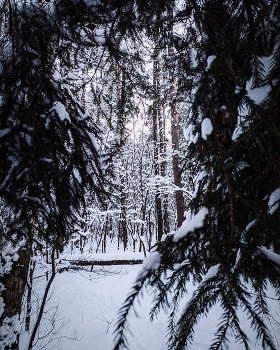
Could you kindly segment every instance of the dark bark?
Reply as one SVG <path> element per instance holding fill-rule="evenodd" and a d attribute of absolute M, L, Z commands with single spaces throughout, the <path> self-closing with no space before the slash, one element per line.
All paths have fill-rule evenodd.
<path fill-rule="evenodd" d="M 159 131 L 160 147 L 160 151 L 161 157 L 166 158 L 166 125 L 165 120 L 161 114 L 159 116 Z M 163 217 L 163 233 L 166 234 L 170 232 L 169 218 L 168 211 L 168 195 L 166 194 L 165 193 L 162 201 Z M 165 158 L 162 162 L 161 160 L 160 168 L 160 172 L 161 176 L 165 177 L 166 175 L 167 162 Z M 164 109 L 162 114 L 164 115 Z"/>
<path fill-rule="evenodd" d="M 119 236 L 123 243 L 124 248 L 124 252 L 126 250 L 128 241 L 127 223 L 126 212 L 126 196 L 124 192 L 122 192 L 121 195 L 121 210 L 119 226 Z"/>
<path fill-rule="evenodd" d="M 180 146 L 180 119 L 177 111 L 176 90 L 176 84 L 175 69 L 176 65 L 174 61 L 169 68 L 169 75 L 170 91 L 169 91 L 171 102 L 171 134 L 173 154 L 173 163 L 174 183 L 177 188 L 176 192 L 175 196 L 176 200 L 177 214 L 177 222 L 179 228 L 184 220 L 184 202 L 183 191 L 178 188 L 182 188 L 182 180 L 180 166 L 180 158 L 179 154 Z M 171 22 L 168 29 L 169 42 L 168 49 L 168 54 L 169 58 L 175 60 L 175 53 L 174 49 L 172 45 L 173 37 L 173 27 L 172 22 L 173 14 L 173 10 L 171 7 L 169 10 L 169 15 Z"/>
<path fill-rule="evenodd" d="M 177 113 L 177 109 L 176 102 L 172 102 L 171 111 L 171 132 L 173 153 L 173 157 L 172 161 L 173 165 L 174 183 L 177 188 L 175 196 L 176 200 L 177 218 L 177 222 L 179 228 L 184 220 L 184 202 L 183 191 L 178 188 L 182 188 L 182 183 L 180 166 L 179 147 L 179 117 Z"/>
<path fill-rule="evenodd" d="M 157 177 L 160 173 L 159 158 L 159 150 L 160 146 L 159 137 L 159 116 L 160 112 L 159 105 L 159 90 L 158 92 L 159 86 L 159 67 L 158 62 L 155 58 L 153 66 L 153 83 L 156 95 L 156 99 L 153 104 L 153 131 L 154 153 L 154 162 L 155 174 Z M 163 227 L 162 206 L 161 199 L 158 190 L 155 195 L 155 207 L 157 226 L 157 241 L 161 240 L 163 233 Z"/>
<path fill-rule="evenodd" d="M 0 277 L 0 283 L 3 283 L 4 289 L 1 293 L 3 300 L 5 306 L 4 311 L 0 318 L 0 326 L 2 326 L 5 318 L 19 317 L 21 312 L 22 304 L 22 300 L 25 288 L 27 281 L 30 258 L 29 250 L 23 249 L 18 252 L 19 257 L 17 261 L 13 262 L 12 268 L 10 272 Z M 11 332 L 15 333 L 16 340 L 9 346 L 5 346 L 4 350 L 19 350 L 19 333 L 12 328 L 13 325 L 11 324 Z M 5 260 L 1 262 L 5 265 Z M 1 339 L 3 337 L 0 335 Z"/>

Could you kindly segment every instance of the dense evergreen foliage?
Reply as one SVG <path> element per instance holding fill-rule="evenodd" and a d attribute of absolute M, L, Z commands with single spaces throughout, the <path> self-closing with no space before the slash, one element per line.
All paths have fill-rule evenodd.
<path fill-rule="evenodd" d="M 174 23 L 185 21 L 185 32 L 181 39 L 175 41 L 180 97 L 189 102 L 189 115 L 186 121 L 189 133 L 189 144 L 185 167 L 197 175 L 196 188 L 192 199 L 187 205 L 187 220 L 179 231 L 154 247 L 160 258 L 160 265 L 152 264 L 138 279 L 119 314 L 115 350 L 127 347 L 125 335 L 127 330 L 125 319 L 134 301 L 144 286 L 150 286 L 158 293 L 151 314 L 151 319 L 162 309 L 169 309 L 168 339 L 169 349 L 187 349 L 191 347 L 196 325 L 203 315 L 207 315 L 213 305 L 220 304 L 223 310 L 217 330 L 209 349 L 223 349 L 227 347 L 230 332 L 245 349 L 250 349 L 250 341 L 244 332 L 237 314 L 239 307 L 245 312 L 263 348 L 277 349 L 263 319 L 268 315 L 267 300 L 267 287 L 271 286 L 279 298 L 279 254 L 279 233 L 279 122 L 278 117 L 279 87 L 279 5 L 274 1 L 229 1 L 187 1 L 185 7 L 174 18 Z M 179 307 L 187 292 L 187 284 L 190 280 L 197 284 L 196 290 L 182 311 Z"/>
<path fill-rule="evenodd" d="M 0 243 L 1 251 L 0 287 L 1 291 L 0 342 L 5 349 L 17 349 L 19 334 L 18 322 L 21 311 L 23 294 L 27 282 L 28 268 L 34 246 L 61 250 L 73 234 L 79 230 L 79 219 L 84 213 L 86 197 L 92 193 L 96 203 L 106 203 L 109 193 L 115 188 L 108 181 L 108 163 L 124 142 L 124 127 L 127 112 L 134 109 L 130 93 L 136 86 L 143 94 L 143 88 L 146 84 L 146 77 L 142 78 L 136 71 L 142 67 L 137 50 L 135 56 L 127 51 L 127 45 L 139 45 L 142 39 L 139 35 L 139 28 L 147 27 L 147 21 L 158 22 L 164 3 L 158 4 L 151 2 L 135 2 L 63 1 L 25 1 L 3 0 L 0 5 L 0 142 L 1 152 L 0 187 L 1 209 Z M 114 143 L 106 143 L 104 133 L 111 128 L 115 128 L 119 134 Z M 105 75 L 109 82 L 103 91 L 98 80 Z M 93 103 L 89 106 L 87 102 L 87 95 L 91 96 Z M 145 15 L 144 9 L 149 8 L 149 16 Z M 109 151 L 108 146 L 114 148 Z"/>

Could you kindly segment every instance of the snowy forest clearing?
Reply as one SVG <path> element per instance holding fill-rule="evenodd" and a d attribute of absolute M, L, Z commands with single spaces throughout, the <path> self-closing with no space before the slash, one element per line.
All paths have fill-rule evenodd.
<path fill-rule="evenodd" d="M 78 349 L 89 350 L 109 350 L 114 348 L 114 337 L 113 333 L 116 316 L 132 285 L 143 265 L 133 265 L 131 266 L 114 266 L 102 268 L 98 266 L 91 272 L 82 269 L 78 270 L 71 269 L 62 273 L 57 273 L 50 292 L 50 297 L 45 309 L 45 313 L 38 334 L 43 338 L 36 343 L 35 349 L 50 348 L 60 350 Z M 133 337 L 129 336 L 129 350 L 148 350 L 152 349 L 167 350 L 166 342 L 167 316 L 163 311 L 151 324 L 149 318 L 152 302 L 152 292 L 146 292 L 136 305 L 137 318 L 132 311 L 128 321 Z M 220 306 L 214 306 L 207 318 L 203 318 L 196 328 L 192 349 L 208 350 L 219 322 L 218 319 L 221 314 Z M 241 326 L 252 342 L 252 349 L 261 350 L 262 346 L 256 343 L 246 315 L 240 311 L 239 316 Z M 112 254 L 103 254 L 103 260 L 111 260 L 113 256 L 124 259 L 139 258 L 139 253 Z M 34 287 L 34 296 L 40 296 L 44 292 L 46 279 L 42 278 Z M 24 350 L 29 337 L 27 331 L 22 331 L 20 341 L 20 350 Z M 280 340 L 276 337 L 280 326 L 275 324 L 272 319 L 268 323 L 276 340 Z M 238 350 L 244 350 L 243 345 L 232 341 L 229 349 Z M 182 306 L 191 296 L 195 287 L 190 283 L 188 287 L 189 293 L 182 302 Z M 272 299 L 269 307 L 275 312 Z M 54 325 L 53 331 L 49 335 L 45 336 L 51 330 Z M 272 315 L 277 319 L 277 314 Z M 51 324 L 54 319 L 55 323 Z"/>

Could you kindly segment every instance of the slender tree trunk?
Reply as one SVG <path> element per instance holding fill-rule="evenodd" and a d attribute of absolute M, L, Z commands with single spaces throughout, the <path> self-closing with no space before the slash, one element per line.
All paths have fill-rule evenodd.
<path fill-rule="evenodd" d="M 154 162 L 155 174 L 156 176 L 160 175 L 159 158 L 159 132 L 158 127 L 160 110 L 159 109 L 159 95 L 158 91 L 159 87 L 159 64 L 156 58 L 153 63 L 153 83 L 154 89 L 156 93 L 156 98 L 153 104 L 153 131 L 154 153 Z M 157 226 L 157 241 L 161 240 L 163 233 L 163 227 L 162 208 L 161 199 L 158 191 L 156 191 L 155 198 L 155 207 Z"/>
<path fill-rule="evenodd" d="M 118 112 L 118 116 L 117 131 L 119 134 L 119 146 L 120 148 L 124 145 L 125 141 L 125 137 L 124 133 L 125 129 L 125 117 L 123 112 L 123 107 L 125 96 L 125 78 L 120 69 L 120 68 L 117 62 L 115 68 L 116 72 L 117 90 Z M 126 195 L 123 191 L 121 192 L 120 201 L 121 210 L 119 226 L 118 248 L 119 250 L 119 240 L 123 241 L 124 251 L 125 251 L 127 247 L 128 239 L 127 221 L 126 214 Z"/>
<path fill-rule="evenodd" d="M 26 311 L 25 326 L 25 330 L 28 331 L 30 330 L 30 320 L 32 308 L 32 305 L 31 300 L 32 294 L 33 276 L 36 264 L 36 260 L 32 263 L 31 261 L 31 265 L 29 273 L 29 283 L 27 283 L 27 302 Z"/>
<path fill-rule="evenodd" d="M 56 249 L 52 248 L 51 260 L 52 264 L 52 270 L 50 279 L 47 284 L 43 297 L 41 305 L 39 311 L 37 319 L 30 337 L 28 348 L 28 350 L 32 350 L 35 338 L 37 333 L 43 316 L 44 310 L 44 308 L 46 304 L 49 291 L 56 274 L 55 265 L 55 255 Z"/>
<path fill-rule="evenodd" d="M 128 241 L 127 223 L 126 212 L 126 197 L 125 193 L 122 192 L 121 195 L 121 208 L 120 221 L 119 232 L 119 236 L 121 239 L 123 243 L 124 248 L 124 252 L 126 250 Z"/>
<path fill-rule="evenodd" d="M 172 23 L 173 15 L 173 10 L 170 6 L 169 11 L 170 24 L 168 30 L 169 41 L 168 42 L 168 55 L 171 62 L 171 66 L 169 70 L 170 74 L 170 80 L 169 78 L 170 88 L 169 92 L 171 101 L 171 134 L 173 154 L 173 161 L 174 183 L 177 188 L 176 193 L 177 221 L 178 226 L 180 226 L 184 220 L 184 202 L 183 191 L 179 189 L 182 188 L 182 180 L 180 166 L 180 158 L 179 154 L 180 146 L 179 142 L 180 140 L 180 121 L 179 116 L 177 111 L 176 90 L 176 83 L 175 70 L 176 66 L 175 61 L 175 54 L 174 49 L 172 45 L 173 39 L 173 27 Z"/>
<path fill-rule="evenodd" d="M 173 153 L 173 159 L 172 159 L 174 178 L 174 183 L 177 188 L 175 196 L 176 196 L 177 218 L 178 227 L 180 226 L 184 220 L 184 202 L 183 191 L 179 189 L 182 188 L 182 182 L 180 165 L 179 148 L 179 115 L 178 117 L 176 102 L 172 102 L 171 109 L 171 133 Z"/>
<path fill-rule="evenodd" d="M 146 252 L 144 244 L 142 240 L 144 239 L 144 232 L 146 232 L 146 230 L 144 225 L 143 223 L 141 224 L 140 237 L 139 252 L 141 252 L 142 246 L 143 244 L 143 248 L 145 257 L 146 257 Z M 144 203 L 142 205 L 141 210 L 142 216 L 141 218 L 143 222 L 146 220 L 147 206 L 147 198 L 148 200 L 147 192 L 144 199 Z M 141 170 L 142 172 L 142 169 Z"/>
<path fill-rule="evenodd" d="M 160 166 L 160 173 L 162 177 L 165 177 L 166 175 L 167 162 L 166 159 L 166 122 L 164 117 L 164 110 L 163 108 L 163 113 L 159 115 L 159 127 L 160 149 L 160 155 L 163 160 L 161 161 Z M 170 232 L 169 220 L 168 209 L 168 195 L 164 194 L 162 202 L 163 210 L 163 233 L 166 234 Z"/>

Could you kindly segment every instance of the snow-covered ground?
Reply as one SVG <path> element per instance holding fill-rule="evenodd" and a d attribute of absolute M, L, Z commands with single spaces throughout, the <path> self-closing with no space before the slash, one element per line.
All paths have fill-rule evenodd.
<path fill-rule="evenodd" d="M 140 268 L 140 264 L 131 266 L 104 267 L 97 267 L 93 272 L 75 271 L 66 271 L 56 276 L 51 293 L 51 297 L 45 309 L 50 311 L 47 313 L 50 315 L 57 310 L 58 318 L 55 325 L 56 329 L 60 328 L 63 323 L 64 325 L 59 333 L 54 336 L 59 340 L 48 344 L 48 348 L 64 350 L 74 349 L 91 350 L 99 349 L 102 350 L 108 350 L 113 348 L 113 330 L 117 312 L 122 303 Z M 138 317 L 131 317 L 131 329 L 134 335 L 131 339 L 131 350 L 165 349 L 165 339 L 164 339 L 166 316 L 162 315 L 151 326 L 148 315 L 150 306 L 151 296 L 146 295 L 137 309 Z M 48 319 L 44 319 L 41 328 L 41 335 L 48 332 L 51 328 L 51 324 Z M 21 343 L 20 349 L 24 349 L 27 337 L 27 332 L 22 332 Z M 36 293 L 41 294 L 45 283 L 41 282 L 35 286 Z M 37 343 L 39 347 L 48 342 L 49 336 L 42 341 Z"/>
<path fill-rule="evenodd" d="M 45 311 L 47 311 L 42 322 L 39 334 L 42 338 L 33 349 L 42 349 L 46 343 L 46 349 L 68 350 L 72 349 L 85 350 L 109 350 L 113 348 L 113 331 L 117 313 L 142 265 L 127 266 L 106 267 L 96 266 L 91 273 L 80 270 L 73 270 L 65 271 L 56 275 Z M 129 322 L 133 337 L 130 337 L 130 345 L 129 350 L 166 350 L 166 329 L 167 315 L 163 312 L 150 324 L 149 317 L 149 311 L 151 307 L 152 293 L 145 293 L 136 306 L 138 317 L 132 313 L 129 317 Z M 194 350 L 204 350 L 208 349 L 217 326 L 220 313 L 218 305 L 211 310 L 208 317 L 203 319 L 197 327 L 193 346 Z M 41 295 L 47 279 L 41 277 L 35 285 L 34 291 L 36 295 Z M 246 316 L 240 312 L 240 319 L 248 335 L 253 334 Z M 20 349 L 25 349 L 28 336 L 27 331 L 22 331 Z M 244 349 L 242 345 L 232 342 L 230 349 L 239 350 Z M 52 324 L 51 317 L 54 313 L 54 331 L 44 338 L 43 336 L 50 331 Z M 252 337 L 252 349 L 262 349 L 261 345 L 257 344 Z M 275 332 L 276 338 L 280 329 L 273 323 L 272 332 Z M 194 287 L 190 284 L 190 297 Z M 33 309 L 36 310 L 36 303 Z"/>

